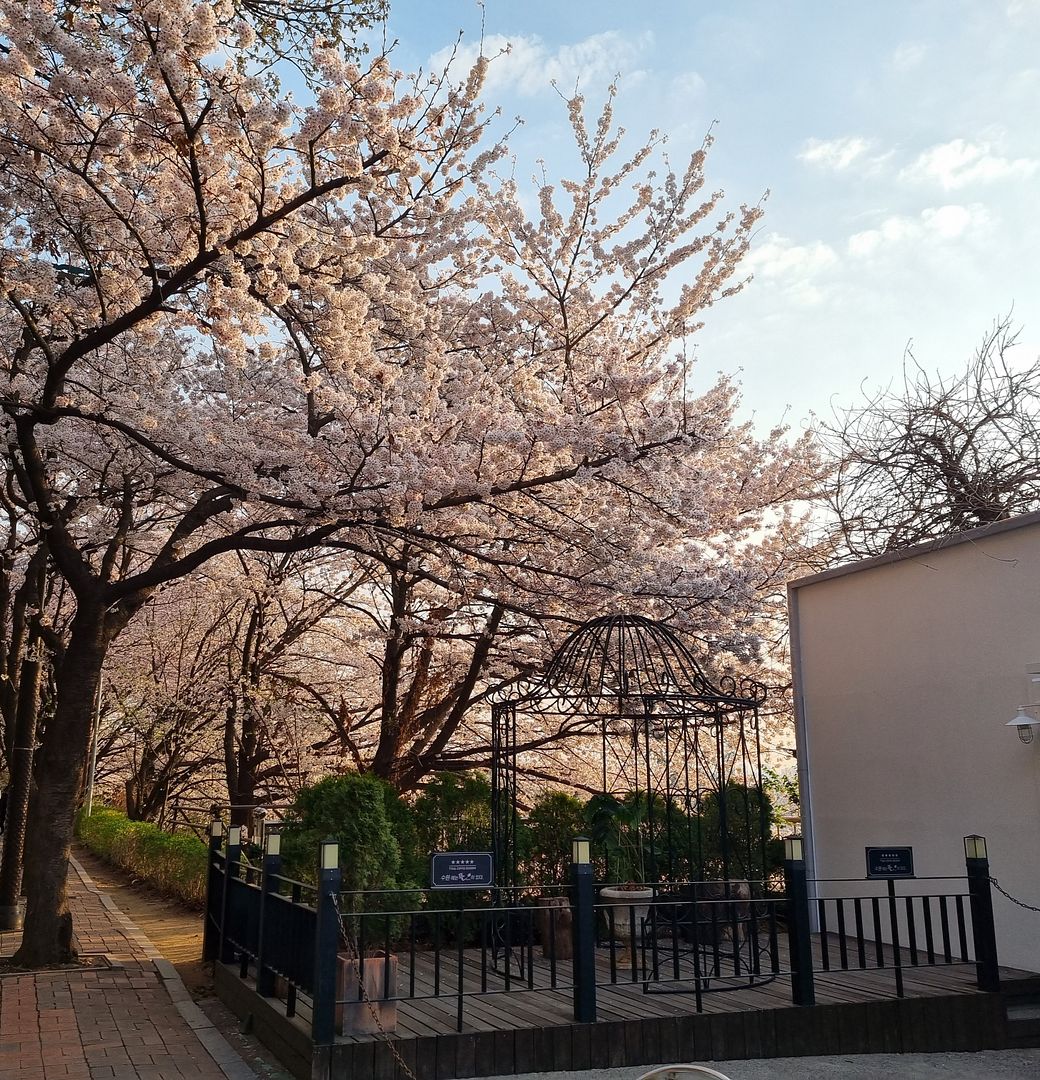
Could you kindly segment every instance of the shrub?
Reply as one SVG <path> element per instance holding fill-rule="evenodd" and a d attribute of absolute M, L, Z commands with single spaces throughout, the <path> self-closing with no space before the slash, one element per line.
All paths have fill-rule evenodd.
<path fill-rule="evenodd" d="M 520 835 L 524 852 L 525 876 L 533 883 L 550 885 L 568 883 L 569 877 L 572 839 L 587 832 L 584 805 L 581 800 L 561 790 L 543 793 L 532 806 L 529 813 L 521 824 Z"/>
<path fill-rule="evenodd" d="M 385 782 L 372 775 L 352 773 L 327 777 L 299 792 L 282 829 L 282 852 L 288 874 L 303 880 L 314 881 L 320 843 L 328 838 L 338 840 L 343 891 L 398 888 L 402 856 L 401 846 L 394 833 L 393 818 L 399 817 L 396 807 L 388 813 L 388 805 L 398 798 Z"/>
<path fill-rule="evenodd" d="M 772 802 L 768 791 L 760 787 L 746 786 L 731 781 L 726 784 L 722 798 L 718 792 L 709 793 L 701 802 L 698 823 L 698 840 L 703 861 L 703 876 L 767 880 L 782 866 L 783 842 L 768 839 L 768 823 L 773 820 Z M 766 821 L 765 860 L 762 851 L 762 818 Z M 724 833 L 726 838 L 728 871 L 724 865 L 722 850 Z M 723 810 L 725 814 L 725 828 L 723 828 Z"/>
<path fill-rule="evenodd" d="M 97 806 L 89 816 L 82 812 L 77 820 L 76 834 L 87 848 L 102 858 L 163 893 L 180 899 L 191 905 L 201 905 L 205 898 L 208 852 L 207 845 L 192 835 L 170 834 L 147 822 L 130 821 L 122 811 Z"/>
<path fill-rule="evenodd" d="M 490 846 L 491 822 L 490 817 L 491 787 L 486 775 L 477 772 L 440 773 L 434 775 L 417 796 L 413 804 L 417 849 L 422 857 L 434 851 L 468 850 L 475 851 L 487 850 Z"/>

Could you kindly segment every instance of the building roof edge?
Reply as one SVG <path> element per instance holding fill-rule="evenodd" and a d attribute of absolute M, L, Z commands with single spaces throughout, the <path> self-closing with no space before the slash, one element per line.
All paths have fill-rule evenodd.
<path fill-rule="evenodd" d="M 908 560 L 966 543 L 971 543 L 1007 532 L 1040 524 L 1040 511 L 1035 511 L 1000 521 L 873 557 L 849 563 L 793 580 L 788 583 L 788 589 L 792 590 L 877 567 Z"/>

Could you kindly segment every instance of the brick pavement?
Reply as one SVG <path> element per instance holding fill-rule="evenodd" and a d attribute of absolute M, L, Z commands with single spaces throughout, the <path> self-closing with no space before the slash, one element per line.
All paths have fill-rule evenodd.
<path fill-rule="evenodd" d="M 76 943 L 81 956 L 96 958 L 96 966 L 0 976 L 0 1080 L 220 1080 L 255 1080 L 255 1076 L 194 1004 L 172 968 L 94 885 L 74 861 L 69 874 L 69 901 L 73 914 Z M 3 934 L 2 952 L 9 956 L 16 945 L 14 934 Z"/>

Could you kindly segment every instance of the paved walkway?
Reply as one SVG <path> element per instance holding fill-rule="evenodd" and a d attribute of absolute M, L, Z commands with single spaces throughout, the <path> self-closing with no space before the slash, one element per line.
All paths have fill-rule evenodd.
<path fill-rule="evenodd" d="M 0 1079 L 32 1080 L 255 1080 L 255 1076 L 190 998 L 174 968 L 93 884 L 74 859 L 69 874 L 69 898 L 78 950 L 84 958 L 94 958 L 96 966 L 0 976 Z M 4 934 L 0 949 L 9 956 L 17 945 L 14 934 Z"/>

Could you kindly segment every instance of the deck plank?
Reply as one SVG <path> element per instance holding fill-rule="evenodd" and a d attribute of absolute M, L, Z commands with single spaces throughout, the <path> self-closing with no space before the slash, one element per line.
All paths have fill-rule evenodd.
<path fill-rule="evenodd" d="M 533 963 L 534 990 L 529 989 L 526 962 L 522 979 L 514 974 L 508 993 L 502 972 L 487 972 L 488 993 L 481 993 L 480 948 L 463 953 L 463 1033 L 475 1040 L 460 1044 L 468 1062 L 470 1056 L 487 1057 L 493 1044 L 504 1055 L 508 1046 L 524 1060 L 533 1055 L 540 1061 L 568 1055 L 595 1064 L 603 1054 L 595 1039 L 566 1048 L 553 1042 L 552 1029 L 574 1023 L 570 960 L 557 963 L 557 989 L 550 988 L 550 962 L 536 953 Z M 697 1012 L 692 982 L 663 983 L 660 988 L 678 992 L 644 992 L 643 981 L 632 982 L 630 966 L 618 967 L 615 982 L 611 982 L 610 949 L 601 947 L 596 952 L 598 1019 L 632 1040 L 638 1036 L 632 1022 L 661 1020 L 681 1043 L 686 1019 Z M 703 1036 L 727 1051 L 732 1041 L 744 1036 L 755 1046 L 774 1047 L 774 1033 L 753 1025 L 751 1029 L 724 1019 L 711 1023 L 707 1017 L 790 1008 L 791 986 L 785 949 L 780 948 L 780 974 L 754 985 L 740 985 L 744 978 L 713 979 L 702 996 Z M 457 1034 L 458 953 L 453 950 L 441 954 L 438 996 L 434 994 L 434 962 L 432 952 L 416 952 L 415 997 L 399 999 L 396 1039 L 405 1040 Z M 820 935 L 813 937 L 816 1000 L 818 1004 L 875 1007 L 880 1018 L 885 1011 L 885 1003 L 895 1001 L 895 969 L 889 961 L 884 967 L 842 969 L 833 963 L 839 952 L 833 934 L 829 935 L 830 970 L 823 970 Z M 912 965 L 903 949 L 904 997 L 916 999 L 976 992 L 974 964 Z M 860 1044 L 865 1033 L 836 1028 L 834 1036 L 846 1052 Z M 407 994 L 410 977 L 407 954 L 399 957 L 398 988 Z M 671 945 L 662 945 L 661 975 L 672 974 Z M 342 1043 L 370 1043 L 380 1036 L 362 1034 L 337 1037 Z M 809 1035 L 791 1030 L 783 1037 L 795 1047 Z M 1026 973 L 1001 968 L 1002 977 L 1023 977 Z M 307 1000 L 300 995 L 301 1019 L 309 1013 Z M 870 942 L 866 951 L 871 960 L 875 954 Z M 886 946 L 886 960 L 890 961 L 892 951 Z M 857 952 L 850 944 L 850 959 Z"/>

